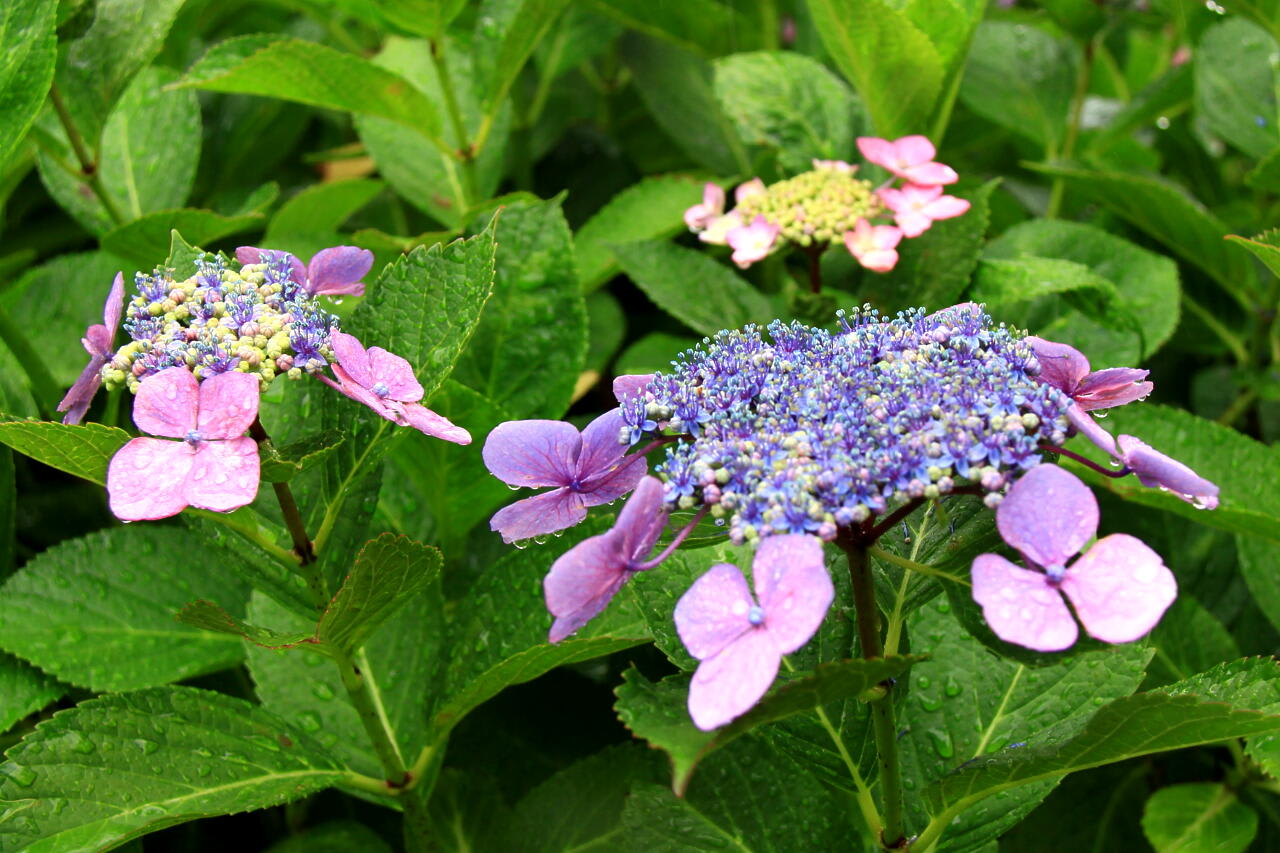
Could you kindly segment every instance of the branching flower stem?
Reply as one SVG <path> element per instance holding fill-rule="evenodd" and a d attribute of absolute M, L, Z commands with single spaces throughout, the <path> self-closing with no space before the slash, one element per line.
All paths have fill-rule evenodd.
<path fill-rule="evenodd" d="M 50 89 L 50 101 L 62 125 L 80 166 L 79 176 L 92 190 L 113 222 L 117 226 L 126 224 L 129 220 L 106 190 L 101 178 L 97 163 L 76 126 L 63 100 L 58 86 L 55 82 Z"/>

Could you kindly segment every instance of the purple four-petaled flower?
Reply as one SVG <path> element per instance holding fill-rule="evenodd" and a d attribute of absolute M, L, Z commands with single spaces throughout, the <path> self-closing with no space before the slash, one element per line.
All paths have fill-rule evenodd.
<path fill-rule="evenodd" d="M 58 406 L 56 410 L 66 412 L 62 423 L 72 425 L 80 423 L 101 383 L 101 369 L 113 356 L 113 340 L 120 323 L 124 305 L 124 289 L 122 273 L 117 273 L 103 308 L 103 323 L 89 326 L 81 342 L 91 359 Z"/>

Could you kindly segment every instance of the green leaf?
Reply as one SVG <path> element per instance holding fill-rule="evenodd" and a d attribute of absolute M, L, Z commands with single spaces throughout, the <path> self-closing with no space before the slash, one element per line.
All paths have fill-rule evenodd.
<path fill-rule="evenodd" d="M 1241 534 L 1236 537 L 1236 548 L 1240 572 L 1259 608 L 1271 623 L 1280 631 L 1280 572 L 1275 571 L 1280 562 L 1280 543 L 1250 535 Z"/>
<path fill-rule="evenodd" d="M 56 0 L 16 0 L 0 10 L 0 168 L 4 167 L 41 110 L 53 78 L 56 59 L 55 13 L 58 5 Z"/>
<path fill-rule="evenodd" d="M 367 543 L 356 556 L 353 569 L 320 620 L 316 634 L 324 642 L 349 653 L 356 651 L 409 600 L 430 586 L 438 584 L 442 559 L 440 551 L 404 537 L 387 533 Z"/>
<path fill-rule="evenodd" d="M 493 234 L 497 245 L 493 290 L 470 344 L 459 358 L 453 377 L 517 418 L 557 418 L 568 408 L 577 377 L 583 367 L 586 348 L 586 308 L 575 270 L 572 237 L 560 207 L 560 199 L 543 202 L 511 204 L 502 208 Z"/>
<path fill-rule="evenodd" d="M 1069 108 L 1076 77 L 1077 51 L 1069 40 L 1057 38 L 1036 27 L 999 21 L 986 21 L 979 25 L 974 37 L 959 94 L 961 101 L 972 111 L 1012 132 L 1025 136 L 1050 151 L 1056 151 L 1064 136 Z"/>
<path fill-rule="evenodd" d="M 585 371 L 598 377 L 604 374 L 626 338 L 627 326 L 626 315 L 620 301 L 607 291 L 591 293 L 585 300 L 587 315 L 587 352 L 584 365 Z"/>
<path fill-rule="evenodd" d="M 1059 742 L 1025 747 L 981 759 L 933 784 L 923 794 L 936 813 L 946 809 L 937 819 L 992 794 L 1032 782 L 1153 753 L 1280 731 L 1280 716 L 1253 710 L 1256 700 L 1252 694 L 1255 688 L 1275 693 L 1276 665 L 1271 661 L 1247 661 L 1230 683 L 1214 685 L 1214 681 L 1193 679 L 1156 692 L 1138 694 L 1103 705 L 1079 734 Z"/>
<path fill-rule="evenodd" d="M 434 696 L 430 723 L 438 743 L 467 713 L 508 686 L 531 680 L 555 667 L 604 655 L 648 642 L 649 636 L 628 595 L 618 595 L 606 610 L 574 636 L 553 645 L 545 637 L 552 620 L 543 603 L 542 578 L 564 549 L 587 534 L 602 532 L 603 520 L 589 519 L 557 541 L 563 546 L 516 550 L 490 566 L 452 610 L 448 644 L 451 651 L 441 690 Z"/>
<path fill-rule="evenodd" d="M 698 342 L 696 338 L 659 332 L 652 332 L 642 337 L 622 352 L 615 361 L 614 373 L 618 375 L 629 374 L 643 374 L 669 370 L 677 355 L 695 346 Z"/>
<path fill-rule="evenodd" d="M 512 831 L 511 810 L 497 781 L 482 770 L 478 772 L 476 765 L 470 765 L 464 770 L 447 766 L 442 770 L 430 794 L 427 806 L 442 853 L 494 853 L 513 848 L 506 846 L 505 836 Z M 563 813 L 566 803 L 561 802 L 553 820 L 558 819 Z M 530 838 L 527 834 L 519 843 L 527 844 Z M 549 822 L 537 829 L 547 832 Z"/>
<path fill-rule="evenodd" d="M 1148 688 L 1174 682 L 1211 668 L 1220 661 L 1238 659 L 1240 652 L 1234 639 L 1218 619 L 1194 598 L 1184 592 L 1163 616 L 1151 635 L 1151 643 L 1155 651 L 1148 678 L 1143 685 Z"/>
<path fill-rule="evenodd" d="M 580 280 L 585 293 L 596 290 L 618 271 L 611 244 L 664 239 L 687 230 L 682 218 L 684 210 L 701 201 L 703 183 L 689 176 L 669 175 L 645 178 L 615 195 L 574 234 Z"/>
<path fill-rule="evenodd" d="M 623 673 L 623 683 L 615 691 L 618 698 L 615 708 L 621 720 L 633 734 L 667 753 L 671 763 L 673 791 L 680 796 L 684 795 L 696 767 L 710 754 L 759 726 L 847 698 L 856 697 L 883 681 L 900 676 L 918 659 L 894 657 L 887 659 L 860 659 L 820 664 L 813 674 L 781 683 L 748 712 L 725 726 L 713 731 L 700 731 L 691 721 L 686 707 L 690 678 L 686 675 L 671 676 L 658 682 L 649 681 L 634 667 Z"/>
<path fill-rule="evenodd" d="M 702 252 L 663 242 L 614 243 L 610 246 L 623 270 L 659 307 L 702 335 L 713 335 L 720 330 L 737 328 L 752 322 L 768 322 L 774 312 L 769 301 L 750 284 L 719 262 Z"/>
<path fill-rule="evenodd" d="M 0 442 L 44 464 L 101 485 L 105 484 L 107 466 L 110 459 L 131 437 L 123 430 L 94 423 L 75 425 L 4 417 L 0 422 Z"/>
<path fill-rule="evenodd" d="M 76 127 L 91 151 L 97 151 L 100 134 L 118 98 L 138 72 L 145 68 L 159 51 L 184 0 L 159 0 L 143 5 L 131 0 L 98 0 L 94 3 L 92 23 L 82 34 L 59 51 L 55 82 Z M 98 162 L 109 168 L 112 158 L 99 156 Z M 180 157 L 186 157 L 188 152 L 175 152 Z"/>
<path fill-rule="evenodd" d="M 1258 828 L 1258 813 L 1238 800 L 1235 794 L 1224 785 L 1216 783 L 1190 783 L 1161 788 L 1148 798 L 1142 817 L 1142 827 L 1147 839 L 1158 853 L 1243 853 L 1252 843 Z"/>
<path fill-rule="evenodd" d="M 169 234 L 169 247 L 164 266 L 178 270 L 184 270 L 192 267 L 195 262 L 206 254 L 198 245 L 191 245 L 178 230 L 171 230 Z"/>
<path fill-rule="evenodd" d="M 403 77 L 362 58 L 311 42 L 271 35 L 249 35 L 228 39 L 214 46 L 189 69 L 178 85 L 214 91 L 267 96 L 325 108 L 385 118 L 433 139 L 439 138 L 441 122 L 436 105 Z"/>
<path fill-rule="evenodd" d="M 1171 337 L 1179 321 L 1179 281 L 1177 267 L 1170 259 L 1141 248 L 1128 241 L 1082 223 L 1037 219 L 1014 226 L 986 246 L 984 259 L 1007 259 L 1034 256 L 1067 260 L 1086 267 L 1090 273 L 1108 282 L 1116 296 L 1110 313 L 1129 322 L 1104 324 L 1050 300 L 1029 317 L 1029 326 L 1037 335 L 1071 344 L 1087 354 L 1095 365 L 1137 364 L 1149 357 Z"/>
<path fill-rule="evenodd" d="M 196 245 L 210 245 L 227 237 L 260 227 L 265 219 L 261 213 L 253 212 L 230 216 L 209 210 L 189 209 L 163 210 L 143 216 L 103 234 L 100 241 L 104 250 L 131 262 L 141 269 L 149 269 L 157 265 L 157 259 L 166 254 L 170 246 L 172 234 L 177 232 L 187 236 Z"/>
<path fill-rule="evenodd" d="M 1196 109 L 1211 131 L 1255 159 L 1266 158 L 1280 143 L 1280 133 L 1277 129 L 1276 81 L 1272 58 L 1277 51 L 1276 41 L 1260 27 L 1241 18 L 1230 18 L 1206 30 L 1197 46 L 1194 64 Z"/>
<path fill-rule="evenodd" d="M 236 665 L 244 656 L 238 642 L 223 635 L 196 630 L 175 622 L 174 616 L 185 603 L 201 597 L 216 600 L 239 613 L 247 591 L 223 566 L 238 557 L 216 548 L 203 548 L 198 571 L 190 565 L 191 537 L 182 527 L 130 525 L 63 542 L 36 556 L 0 588 L 0 646 L 70 683 L 101 690 L 126 690 L 166 683 Z"/>
<path fill-rule="evenodd" d="M 1072 192 L 1105 206 L 1147 234 L 1163 243 L 1174 253 L 1203 271 L 1239 300 L 1256 287 L 1256 276 L 1249 260 L 1223 241 L 1230 229 L 1178 187 L 1152 178 L 1117 172 L 1096 171 L 1075 165 L 1038 165 L 1031 167 L 1052 177 L 1061 177 Z"/>
<path fill-rule="evenodd" d="M 450 229 L 460 229 L 467 223 L 472 203 L 493 195 L 503 175 L 505 148 L 511 125 L 511 110 L 505 104 L 497 113 L 486 145 L 477 153 L 473 169 L 475 186 L 471 188 L 464 168 L 453 152 L 466 149 L 484 117 L 477 88 L 465 84 L 474 78 L 471 54 L 461 42 L 446 37 L 438 43 L 454 84 L 453 91 L 466 138 L 459 138 L 452 121 L 440 131 L 444 144 L 419 134 L 405 132 L 403 126 L 378 116 L 356 115 L 356 128 L 380 174 L 402 198 Z M 425 98 L 442 107 L 446 103 L 436 66 L 431 59 L 431 45 L 425 41 L 390 38 L 373 62 L 403 77 Z"/>
<path fill-rule="evenodd" d="M 851 806 L 848 798 L 823 787 L 803 764 L 757 740 L 748 737 L 709 757 L 683 799 L 674 795 L 669 788 L 640 783 L 635 786 L 623 809 L 623 826 L 632 849 L 668 853 L 734 850 L 800 853 L 807 851 L 848 849 L 858 833 L 850 823 Z"/>
<path fill-rule="evenodd" d="M 0 765 L 0 797 L 7 809 L 0 827 L 0 845 L 33 853 L 110 848 L 151 831 L 203 817 L 265 808 L 302 797 L 341 781 L 346 772 L 308 738 L 262 708 L 239 699 L 190 687 L 168 687 L 91 699 L 38 725 L 37 731 L 7 753 L 8 761 Z"/>
<path fill-rule="evenodd" d="M 176 78 L 175 72 L 153 67 L 140 73 L 125 91 L 110 113 L 103 130 L 99 174 L 105 191 L 127 222 L 153 212 L 182 207 L 190 194 L 200 153 L 201 129 L 199 104 L 194 92 L 170 91 L 162 87 Z M 80 175 L 66 171 L 50 154 L 42 151 L 37 160 L 42 180 L 53 198 L 90 233 L 102 235 L 119 225 L 94 193 L 90 192 Z M 63 162 L 74 162 L 76 158 L 64 130 L 47 115 L 46 123 L 52 149 Z"/>
<path fill-rule="evenodd" d="M 631 29 L 670 41 L 707 56 L 712 56 L 742 48 L 742 38 L 749 29 L 744 16 L 729 4 L 715 0 L 683 0 L 679 3 L 654 4 L 648 0 L 593 0 L 593 4 L 603 12 L 616 18 Z"/>
<path fill-rule="evenodd" d="M 284 203 L 271 217 L 263 241 L 263 247 L 292 251 L 283 241 L 313 235 L 327 235 L 337 231 L 351 216 L 364 207 L 381 192 L 384 186 L 380 181 L 365 179 L 349 179 L 318 184 L 308 187 Z"/>
<path fill-rule="evenodd" d="M 476 328 L 493 287 L 496 243 L 492 226 L 476 236 L 442 246 L 420 247 L 383 270 L 352 318 L 352 328 L 371 346 L 374 342 L 410 361 L 425 391 L 424 401 L 446 380 Z"/>
<path fill-rule="evenodd" d="M 514 3 L 503 0 L 486 0 L 479 10 L 473 50 L 473 60 L 483 95 L 484 112 L 494 114 L 536 47 L 568 4 L 568 0 L 518 0 Z"/>
<path fill-rule="evenodd" d="M 1245 238 L 1238 235 L 1227 235 L 1227 240 L 1247 250 L 1266 265 L 1273 274 L 1280 277 L 1280 229 L 1272 229 L 1253 236 L 1252 238 Z"/>
<path fill-rule="evenodd" d="M 346 434 L 338 429 L 327 429 L 278 448 L 269 443 L 260 446 L 261 466 L 261 479 L 267 482 L 287 482 L 299 473 L 322 461 L 346 440 Z"/>
<path fill-rule="evenodd" d="M 748 172 L 750 167 L 745 150 L 721 108 L 714 90 L 712 64 L 697 53 L 666 40 L 633 32 L 626 35 L 619 44 L 623 60 L 631 72 L 638 92 L 655 122 L 688 156 L 717 174 L 725 175 Z M 664 177 L 648 177 L 638 186 L 670 179 Z M 589 267 L 583 263 L 584 285 L 590 285 Z M 632 239 L 662 236 L 655 234 L 641 234 Z M 606 209 L 621 198 L 620 194 L 613 197 Z"/>
<path fill-rule="evenodd" d="M 1058 258 L 1047 258 L 1024 255 L 1016 258 L 983 260 L 979 265 L 972 291 L 973 300 L 990 304 L 992 312 L 997 314 L 1005 307 L 1065 293 L 1085 294 L 1102 309 L 1117 298 L 1116 286 L 1106 279 L 1096 274 L 1085 265 Z"/>
<path fill-rule="evenodd" d="M 811 159 L 845 159 L 854 149 L 853 138 L 865 122 L 854 118 L 861 108 L 846 85 L 817 61 L 798 52 L 763 52 L 737 53 L 714 61 L 714 92 L 743 144 L 776 149 L 781 169 L 788 174 L 812 169 Z"/>
<path fill-rule="evenodd" d="M 244 639 L 255 645 L 270 649 L 286 649 L 311 644 L 316 651 L 325 652 L 324 648 L 319 646 L 315 631 L 283 633 L 250 624 L 232 615 L 215 603 L 205 600 L 198 600 L 186 604 L 176 616 L 179 622 L 206 631 L 233 635 Z"/>
<path fill-rule="evenodd" d="M 535 853 L 560 853 L 571 850 L 602 849 L 615 843 L 615 836 L 621 832 L 622 812 L 632 786 L 638 782 L 656 784 L 662 781 L 662 767 L 655 754 L 636 743 L 624 743 L 611 746 L 558 772 L 529 792 L 517 804 L 507 828 L 507 849 Z"/>
<path fill-rule="evenodd" d="M 995 179 L 974 190 L 950 194 L 970 199 L 971 209 L 961 216 L 935 223 L 925 234 L 899 244 L 899 261 L 891 272 L 883 274 L 866 274 L 862 277 L 859 296 L 884 311 L 890 312 L 921 305 L 931 312 L 955 304 L 968 284 L 982 250 L 982 241 L 988 226 L 990 197 L 1000 180 Z"/>
<path fill-rule="evenodd" d="M 6 732 L 17 722 L 32 713 L 42 709 L 65 694 L 66 687 L 24 661 L 5 654 L 0 654 L 0 733 Z"/>
<path fill-rule="evenodd" d="M 888 138 L 921 132 L 939 94 L 944 73 L 942 58 L 927 36 L 902 12 L 880 0 L 808 0 L 808 8 L 823 44 L 836 66 L 853 85 L 869 112 L 877 135 Z"/>
<path fill-rule="evenodd" d="M 1106 419 L 1099 422 L 1104 429 L 1116 435 L 1129 433 L 1188 466 L 1220 487 L 1220 503 L 1216 509 L 1203 511 L 1156 488 L 1145 487 L 1133 476 L 1118 478 L 1103 477 L 1080 466 L 1064 461 L 1071 469 L 1092 484 L 1099 485 L 1128 500 L 1169 511 L 1219 529 L 1260 537 L 1273 544 L 1280 543 L 1280 494 L 1269 484 L 1280 481 L 1280 452 L 1238 432 L 1178 409 L 1149 402 L 1111 409 Z M 1079 439 L 1072 447 L 1106 465 L 1106 457 L 1090 443 Z"/>
<path fill-rule="evenodd" d="M 309 828 L 275 843 L 266 849 L 265 853 L 351 853 L 356 850 L 362 853 L 392 853 L 392 849 L 382 837 L 372 829 L 353 820 L 332 820 Z"/>
<path fill-rule="evenodd" d="M 972 760 L 991 755 L 1010 755 L 1045 742 L 1078 734 L 1104 702 L 1130 695 L 1139 686 L 1152 650 L 1133 644 L 1069 655 L 1048 666 L 1035 667 L 996 656 L 961 627 L 945 597 L 917 610 L 906 625 L 913 651 L 930 657 L 912 668 L 908 695 L 897 724 L 907 732 L 899 742 L 905 783 L 913 791 L 945 779 Z M 1019 787 L 1000 800 L 960 814 L 947 830 L 947 846 L 970 850 L 997 837 L 1027 815 L 1052 790 L 1052 783 Z M 923 802 L 913 797 L 907 808 L 915 829 L 925 825 L 930 817 Z"/>
<path fill-rule="evenodd" d="M 84 369 L 88 354 L 78 344 L 89 324 L 102 323 L 104 302 L 117 272 L 129 272 L 123 259 L 105 252 L 65 253 L 29 270 L 0 294 L 0 305 L 11 317 L 19 319 L 25 328 L 40 329 L 40 337 L 53 345 L 39 347 L 40 356 L 54 379 L 64 387 L 70 386 Z M 116 332 L 117 346 L 127 340 L 127 334 Z M 153 256 L 148 263 L 155 265 L 158 256 Z"/>
<path fill-rule="evenodd" d="M 904 10 L 913 24 L 923 31 L 938 52 L 948 79 L 962 71 L 973 34 L 982 17 L 984 4 L 970 0 L 910 0 Z M 946 82 L 942 91 L 946 91 Z"/>

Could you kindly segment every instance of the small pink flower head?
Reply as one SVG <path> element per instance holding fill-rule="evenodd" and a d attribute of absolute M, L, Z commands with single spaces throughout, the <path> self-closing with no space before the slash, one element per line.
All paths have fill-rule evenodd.
<path fill-rule="evenodd" d="M 143 379 L 134 400 L 133 419 L 142 431 L 178 441 L 141 437 L 132 439 L 113 456 L 108 466 L 107 483 L 110 507 L 116 516 L 124 521 L 153 520 L 173 516 L 189 505 L 225 513 L 253 502 L 258 490 L 260 465 L 257 443 L 243 434 L 258 415 L 259 385 L 257 378 L 237 370 L 220 374 L 199 383 L 186 367 L 171 367 Z"/>
<path fill-rule="evenodd" d="M 1116 533 L 1100 539 L 1070 566 L 1065 565 L 1097 533 L 1098 507 L 1092 492 L 1072 474 L 1053 464 L 1040 464 L 1017 480 L 995 513 L 1002 538 L 1037 570 L 1024 569 L 995 554 L 979 555 L 972 566 L 973 595 L 993 632 L 1003 640 L 1039 651 L 1058 651 L 1070 647 L 1078 637 L 1077 625 L 1061 596 L 1065 593 L 1087 633 L 1109 644 L 1133 641 L 1150 632 L 1177 595 L 1176 580 L 1157 554 L 1135 537 Z"/>
<path fill-rule="evenodd" d="M 556 618 L 549 633 L 549 642 L 556 643 L 575 632 L 603 610 L 626 581 L 637 572 L 650 568 L 644 562 L 668 521 L 663 500 L 663 484 L 655 477 L 644 477 L 626 503 L 613 528 L 606 533 L 588 538 L 572 548 L 555 561 L 544 580 L 544 592 L 547 609 Z"/>
<path fill-rule="evenodd" d="M 736 227 L 728 231 L 726 237 L 729 246 L 735 250 L 730 257 L 738 267 L 744 269 L 767 256 L 774 248 L 781 230 L 780 227 L 767 221 L 763 215 L 757 215 L 749 225 Z"/>
<path fill-rule="evenodd" d="M 364 348 L 356 337 L 334 330 L 329 337 L 337 361 L 330 366 L 338 380 L 337 384 L 322 376 L 322 380 L 350 398 L 366 405 L 383 417 L 401 426 L 410 426 L 428 435 L 462 445 L 470 444 L 472 438 L 467 431 L 420 404 L 424 390 L 418 382 L 408 361 L 379 347 Z"/>
<path fill-rule="evenodd" d="M 764 194 L 767 190 L 762 178 L 756 177 L 739 185 L 735 190 L 734 195 L 736 204 L 740 204 L 747 199 L 754 196 Z"/>
<path fill-rule="evenodd" d="M 1130 368 L 1111 368 L 1091 372 L 1087 358 L 1077 350 L 1067 345 L 1053 342 L 1034 336 L 1028 336 L 1025 340 L 1032 348 L 1041 366 L 1040 380 L 1066 393 L 1084 411 L 1120 406 L 1147 397 L 1153 389 L 1153 383 L 1145 381 L 1148 371 Z"/>
<path fill-rule="evenodd" d="M 491 529 L 499 532 L 507 543 L 549 534 L 579 524 L 586 516 L 588 507 L 609 503 L 633 490 L 648 470 L 643 455 L 624 456 L 627 446 L 619 441 L 624 425 L 620 410 L 614 409 L 595 419 L 581 433 L 570 423 L 548 420 L 526 420 L 501 423 L 488 436 L 481 454 L 486 466 L 493 475 L 510 486 L 531 488 L 554 487 L 551 491 L 521 500 L 498 511 L 491 519 Z"/>
<path fill-rule="evenodd" d="M 921 185 L 942 185 L 954 183 L 959 179 L 957 173 L 947 165 L 933 161 L 937 151 L 928 138 L 920 135 L 901 137 L 894 141 L 871 137 L 858 137 L 857 142 L 859 150 L 868 161 L 881 166 L 911 183 Z"/>
<path fill-rule="evenodd" d="M 678 602 L 673 616 L 680 638 L 691 655 L 701 661 L 690 685 L 688 708 L 695 725 L 704 731 L 717 728 L 744 714 L 759 701 L 775 679 L 782 657 L 802 647 L 818 629 L 834 597 L 834 588 L 823 562 L 822 544 L 817 538 L 800 533 L 768 536 L 760 544 L 753 563 L 755 600 L 739 567 L 728 564 L 716 564 L 690 587 Z"/>
<path fill-rule="evenodd" d="M 100 370 L 113 356 L 113 340 L 120 323 L 124 305 L 124 287 L 122 273 L 117 273 L 103 307 L 103 323 L 89 326 L 81 343 L 90 356 L 89 362 L 57 407 L 58 411 L 66 412 L 63 424 L 80 424 L 101 383 Z"/>
<path fill-rule="evenodd" d="M 709 182 L 704 185 L 703 198 L 702 203 L 693 205 L 684 212 L 684 221 L 691 230 L 698 232 L 705 230 L 712 221 L 723 214 L 725 201 L 725 194 L 723 189 L 714 183 Z"/>
<path fill-rule="evenodd" d="M 352 246 L 338 246 L 321 250 L 313 257 L 305 269 L 299 259 L 288 253 L 261 249 L 253 247 L 239 247 L 236 251 L 237 261 L 242 264 L 265 263 L 279 256 L 287 257 L 291 270 L 291 278 L 311 295 L 364 295 L 364 285 L 361 280 L 370 270 L 374 261 L 374 255 L 368 250 Z"/>
<path fill-rule="evenodd" d="M 864 268 L 877 272 L 886 272 L 893 269 L 898 260 L 897 246 L 904 233 L 897 227 L 884 225 L 880 226 L 873 226 L 865 219 L 859 219 L 854 230 L 845 233 L 844 240 L 847 249 L 859 262 Z"/>
<path fill-rule="evenodd" d="M 1213 509 L 1218 506 L 1219 489 L 1215 484 L 1200 476 L 1187 466 L 1156 450 L 1133 436 L 1121 434 L 1116 441 L 1119 452 L 1118 459 L 1134 473 L 1145 486 L 1158 488 L 1167 491 L 1199 508 Z"/>
<path fill-rule="evenodd" d="M 813 159 L 812 163 L 814 170 L 824 170 L 837 172 L 851 175 L 857 172 L 858 166 L 839 160 L 833 160 Z"/>
<path fill-rule="evenodd" d="M 942 186 L 922 186 L 908 183 L 901 190 L 887 187 L 879 191 L 879 196 L 887 208 L 894 212 L 896 222 L 905 237 L 914 238 L 924 233 L 936 221 L 960 216 L 969 210 L 971 204 L 966 200 L 942 194 Z"/>
<path fill-rule="evenodd" d="M 742 219 L 740 214 L 735 210 L 711 220 L 703 231 L 699 232 L 699 238 L 702 242 L 714 245 L 728 245 L 728 233 L 742 226 Z"/>

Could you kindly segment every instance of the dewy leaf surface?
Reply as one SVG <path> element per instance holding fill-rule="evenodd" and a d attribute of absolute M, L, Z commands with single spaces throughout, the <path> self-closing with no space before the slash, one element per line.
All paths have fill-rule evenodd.
<path fill-rule="evenodd" d="M 225 565 L 238 557 L 217 547 L 200 548 L 200 559 L 194 563 L 179 556 L 191 552 L 192 535 L 182 528 L 156 525 L 117 527 L 58 544 L 32 559 L 0 588 L 0 647 L 24 658 L 65 681 L 97 690 L 128 690 L 165 683 L 235 665 L 244 657 L 237 639 L 179 624 L 174 617 L 186 603 L 201 598 L 215 600 L 233 613 L 241 613 L 247 591 Z"/>
<path fill-rule="evenodd" d="M 0 654 L 0 733 L 7 731 L 18 721 L 30 714 L 45 707 L 65 694 L 67 688 L 54 679 L 27 663 L 10 655 Z"/>
<path fill-rule="evenodd" d="M 1239 18 L 1221 21 L 1205 31 L 1199 42 L 1194 70 L 1196 109 L 1212 131 L 1253 158 L 1262 160 L 1280 144 L 1280 133 L 1274 120 L 1277 112 L 1275 71 L 1271 60 L 1277 50 L 1276 41 L 1259 26 Z"/>
<path fill-rule="evenodd" d="M 297 799 L 340 781 L 345 771 L 306 736 L 266 710 L 236 698 L 188 687 L 166 687 L 91 699 L 40 724 L 35 732 L 9 751 L 0 772 L 0 847 L 37 853 L 109 849 L 148 832 L 203 817 L 259 809 Z"/>
<path fill-rule="evenodd" d="M 1157 790 L 1147 801 L 1142 817 L 1143 831 L 1151 845 L 1162 853 L 1198 853 L 1202 851 L 1217 853 L 1242 853 L 1253 841 L 1258 831 L 1258 814 L 1221 783 L 1191 783 L 1174 785 Z"/>
<path fill-rule="evenodd" d="M 0 168 L 5 167 L 9 158 L 37 116 L 52 82 L 56 59 L 55 13 L 58 5 L 56 0 L 13 0 L 0 9 Z"/>
<path fill-rule="evenodd" d="M 1020 23 L 987 21 L 979 25 L 975 34 L 959 95 L 965 104 L 975 112 L 1015 133 L 1055 150 L 1064 135 L 1076 74 L 1077 50 L 1067 39 L 1054 37 L 1042 29 Z"/>
<path fill-rule="evenodd" d="M 112 455 L 130 439 L 129 434 L 118 428 L 92 423 L 71 426 L 58 423 L 0 417 L 0 442 L 47 465 L 101 485 L 105 483 L 107 466 Z"/>

